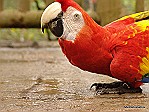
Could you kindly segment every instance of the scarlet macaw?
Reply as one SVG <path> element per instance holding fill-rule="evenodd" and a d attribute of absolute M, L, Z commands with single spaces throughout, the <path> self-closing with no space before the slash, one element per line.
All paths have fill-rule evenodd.
<path fill-rule="evenodd" d="M 96 86 L 97 91 L 102 87 L 102 93 L 108 93 L 113 90 L 118 91 L 115 93 L 136 92 L 142 92 L 140 87 L 144 82 L 149 83 L 149 11 L 142 12 L 123 17 L 103 27 L 99 26 L 79 5 L 72 0 L 54 0 L 57 1 L 48 6 L 43 13 L 41 19 L 41 24 L 42 30 L 44 33 L 44 28 L 48 27 L 52 32 L 55 36 L 59 37 L 58 41 L 64 54 L 65 54 L 71 64 L 78 67 L 83 70 L 95 73 L 108 75 L 109 76 L 120 80 L 123 82 L 105 83 L 103 84 L 99 83 L 95 83 L 90 87 Z"/>

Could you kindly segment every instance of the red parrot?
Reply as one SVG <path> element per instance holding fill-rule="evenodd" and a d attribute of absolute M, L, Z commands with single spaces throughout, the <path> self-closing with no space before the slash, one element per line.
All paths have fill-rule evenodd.
<path fill-rule="evenodd" d="M 95 83 L 91 86 L 96 86 L 96 90 L 102 88 L 106 88 L 104 90 L 105 94 L 108 87 L 111 88 L 110 91 L 114 89 L 120 88 L 119 93 L 124 92 L 142 92 L 140 86 L 144 83 L 149 83 L 149 11 L 142 12 L 123 17 L 103 27 L 97 24 L 77 3 L 72 0 L 55 0 L 55 2 L 49 5 L 45 10 L 42 15 L 41 20 L 41 25 L 43 33 L 45 28 L 49 28 L 53 34 L 59 38 L 58 40 L 62 50 L 65 55 L 68 59 L 71 64 L 78 67 L 83 70 L 95 73 L 107 75 L 114 78 L 118 79 L 123 82 L 106 83 L 100 84 L 102 83 Z"/>

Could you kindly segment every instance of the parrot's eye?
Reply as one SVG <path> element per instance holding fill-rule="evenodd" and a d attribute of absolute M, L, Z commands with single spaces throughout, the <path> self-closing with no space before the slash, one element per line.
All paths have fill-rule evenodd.
<path fill-rule="evenodd" d="M 79 18 L 79 14 L 75 14 L 74 16 L 76 19 Z"/>
<path fill-rule="evenodd" d="M 75 21 L 80 19 L 82 15 L 80 12 L 76 11 L 77 12 L 74 12 L 73 16 Z"/>

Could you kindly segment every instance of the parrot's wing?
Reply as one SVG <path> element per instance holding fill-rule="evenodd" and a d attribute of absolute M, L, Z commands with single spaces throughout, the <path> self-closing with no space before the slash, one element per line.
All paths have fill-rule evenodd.
<path fill-rule="evenodd" d="M 136 13 L 131 15 L 125 16 L 111 23 L 110 23 L 103 27 L 106 29 L 113 32 L 113 33 L 116 32 L 120 31 L 121 30 L 126 27 L 126 26 L 131 24 L 137 22 L 144 20 L 149 20 L 149 11 L 143 11 L 145 12 Z"/>
<path fill-rule="evenodd" d="M 136 21 L 132 24 L 126 25 L 124 29 L 117 33 L 114 33 L 115 36 L 111 38 L 110 43 L 110 45 L 114 45 L 115 46 L 110 48 L 112 48 L 111 51 L 113 54 L 113 60 L 111 63 L 110 68 L 112 75 L 118 79 L 122 80 L 122 81 L 131 83 L 134 87 L 140 87 L 138 86 L 142 83 L 149 83 L 149 21 L 148 17 L 144 15 L 143 17 L 141 15 L 139 20 L 137 17 L 138 16 L 135 16 L 137 21 Z M 142 21 L 141 19 L 142 17 Z"/>

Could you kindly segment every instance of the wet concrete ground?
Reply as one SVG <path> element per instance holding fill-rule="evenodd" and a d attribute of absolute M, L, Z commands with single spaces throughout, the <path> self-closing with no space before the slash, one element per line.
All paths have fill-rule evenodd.
<path fill-rule="evenodd" d="M 63 55 L 59 47 L 55 47 L 53 48 L 41 48 L 37 49 L 31 48 L 20 48 L 22 49 L 17 48 L 13 49 L 9 48 L 0 48 L 0 112 L 61 112 L 125 112 L 123 111 L 130 112 L 149 112 L 149 93 L 143 94 L 125 94 L 119 95 L 115 94 L 103 95 L 95 95 L 95 91 L 89 89 L 91 85 L 95 82 L 111 82 L 115 80 L 106 76 L 85 72 L 71 65 Z"/>

